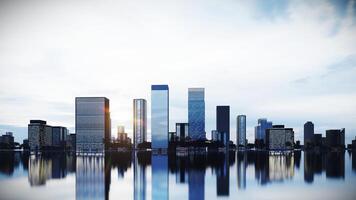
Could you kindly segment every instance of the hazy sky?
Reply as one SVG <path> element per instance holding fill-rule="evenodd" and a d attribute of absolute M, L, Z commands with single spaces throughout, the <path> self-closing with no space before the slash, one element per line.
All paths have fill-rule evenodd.
<path fill-rule="evenodd" d="M 356 1 L 286 1 L 266 0 L 244 1 L 199 0 L 159 1 L 132 0 L 122 1 L 84 0 L 80 1 L 64 0 L 58 1 L 0 0 L 0 132 L 13 131 L 17 140 L 27 137 L 27 125 L 30 119 L 44 119 L 51 125 L 61 125 L 69 127 L 74 133 L 74 101 L 76 96 L 107 96 L 110 100 L 113 134 L 116 135 L 116 125 L 125 124 L 128 133 L 132 136 L 132 98 L 144 98 L 148 100 L 148 118 L 150 118 L 150 84 L 168 84 L 170 88 L 170 129 L 174 130 L 174 123 L 187 121 L 187 101 L 188 87 L 205 87 L 206 99 L 206 131 L 209 138 L 211 129 L 215 129 L 215 115 L 216 105 L 231 105 L 231 139 L 235 142 L 236 118 L 237 114 L 247 114 L 248 141 L 255 139 L 253 129 L 259 117 L 266 117 L 276 123 L 295 128 L 296 139 L 301 139 L 304 121 L 313 120 L 317 132 L 325 134 L 325 129 L 346 127 L 347 144 L 356 134 Z"/>

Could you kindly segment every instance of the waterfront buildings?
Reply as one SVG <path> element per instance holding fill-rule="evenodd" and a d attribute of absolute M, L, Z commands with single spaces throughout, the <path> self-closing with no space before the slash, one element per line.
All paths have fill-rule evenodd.
<path fill-rule="evenodd" d="M 28 137 L 30 150 L 39 150 L 45 147 L 48 147 L 52 145 L 52 127 L 48 125 L 46 121 L 40 120 L 30 120 L 30 122 L 28 125 Z"/>
<path fill-rule="evenodd" d="M 244 115 L 238 115 L 237 118 L 237 132 L 236 139 L 237 137 L 236 143 L 237 147 L 246 147 L 246 116 Z"/>
<path fill-rule="evenodd" d="M 66 144 L 66 138 L 68 134 L 68 129 L 66 127 L 58 126 L 53 126 L 52 129 L 52 146 L 59 147 L 64 147 Z"/>
<path fill-rule="evenodd" d="M 204 140 L 206 139 L 205 126 L 205 111 L 204 88 L 189 88 L 188 91 L 188 113 L 189 133 L 189 137 L 193 140 Z"/>
<path fill-rule="evenodd" d="M 0 136 L 0 144 L 4 145 L 5 144 L 9 146 L 9 147 L 13 145 L 14 145 L 14 140 L 13 133 L 11 132 L 6 132 L 4 135 Z"/>
<path fill-rule="evenodd" d="M 169 90 L 168 85 L 152 85 L 151 88 L 151 125 L 152 145 L 152 149 L 168 149 L 168 143 L 169 121 Z"/>
<path fill-rule="evenodd" d="M 212 130 L 211 133 L 211 139 L 213 142 L 217 142 L 219 140 L 218 135 L 219 137 L 219 134 L 217 130 Z"/>
<path fill-rule="evenodd" d="M 304 146 L 309 146 L 313 144 L 314 134 L 314 124 L 310 121 L 309 121 L 304 124 Z"/>
<path fill-rule="evenodd" d="M 134 99 L 133 102 L 133 134 L 134 148 L 137 148 L 140 143 L 146 142 L 147 138 L 147 104 L 145 99 Z"/>
<path fill-rule="evenodd" d="M 337 147 L 345 148 L 345 129 L 343 128 L 341 129 L 334 129 L 326 130 L 326 146 L 330 148 Z"/>
<path fill-rule="evenodd" d="M 109 104 L 109 99 L 102 97 L 77 97 L 75 100 L 75 118 L 76 140 L 77 144 L 76 145 L 77 151 L 84 152 L 100 152 L 104 151 L 106 147 L 105 145 L 110 141 L 111 135 Z"/>
<path fill-rule="evenodd" d="M 258 119 L 258 124 L 255 128 L 255 139 L 257 144 L 265 144 L 266 142 L 266 129 L 271 128 L 272 128 L 272 122 L 267 120 L 266 118 L 262 118 Z"/>
<path fill-rule="evenodd" d="M 285 128 L 284 125 L 274 125 L 273 127 L 266 130 L 266 146 L 268 150 L 292 150 L 294 147 L 294 132 L 292 128 Z"/>
<path fill-rule="evenodd" d="M 188 123 L 176 123 L 176 136 L 177 136 L 179 141 L 185 141 L 185 138 L 188 134 L 188 128 L 189 130 L 188 126 L 189 127 Z"/>
<path fill-rule="evenodd" d="M 217 106 L 216 109 L 216 128 L 219 134 L 219 141 L 223 141 L 224 145 L 227 147 L 229 146 L 230 136 L 229 138 L 230 132 L 230 107 L 228 106 Z"/>

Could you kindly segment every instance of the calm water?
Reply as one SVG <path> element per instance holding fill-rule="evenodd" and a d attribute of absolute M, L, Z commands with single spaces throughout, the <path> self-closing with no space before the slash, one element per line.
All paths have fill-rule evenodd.
<path fill-rule="evenodd" d="M 49 153 L 36 156 L 21 152 L 0 152 L 0 199 L 121 199 L 217 199 L 221 198 L 242 199 L 356 199 L 356 155 L 350 152 L 340 153 L 325 153 L 321 154 L 301 152 L 285 155 L 269 155 L 263 152 L 244 152 L 226 154 L 222 153 L 183 156 L 165 155 L 153 155 L 149 152 L 129 153 L 112 153 L 104 157 L 77 156 L 66 153 Z"/>

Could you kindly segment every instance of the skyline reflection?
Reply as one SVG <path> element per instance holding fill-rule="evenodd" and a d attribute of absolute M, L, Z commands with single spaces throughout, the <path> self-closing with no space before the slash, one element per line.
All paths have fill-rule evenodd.
<path fill-rule="evenodd" d="M 148 152 L 125 152 L 109 153 L 104 156 L 78 156 L 66 153 L 49 153 L 37 155 L 31 155 L 25 152 L 0 152 L 0 180 L 16 175 L 19 168 L 23 169 L 30 187 L 46 186 L 48 181 L 52 179 L 63 180 L 70 174 L 75 174 L 75 193 L 76 199 L 109 199 L 110 190 L 117 190 L 110 185 L 114 181 L 127 181 L 128 171 L 132 172 L 133 177 L 131 185 L 133 189 L 132 199 L 140 200 L 151 199 L 165 199 L 174 198 L 176 186 L 181 185 L 186 187 L 188 199 L 210 199 L 211 189 L 215 186 L 215 198 L 224 197 L 231 197 L 241 190 L 245 191 L 252 187 L 265 186 L 275 182 L 294 181 L 294 176 L 301 176 L 305 184 L 309 185 L 315 183 L 315 176 L 324 176 L 328 179 L 333 179 L 345 181 L 347 165 L 345 159 L 350 159 L 349 169 L 355 175 L 355 152 L 349 152 L 349 157 L 343 152 L 330 152 L 326 153 L 316 152 L 302 152 L 298 151 L 289 153 L 272 155 L 267 152 L 241 151 L 243 152 L 217 153 L 208 153 L 190 152 L 186 155 L 159 155 Z M 173 182 L 168 180 L 170 176 L 174 178 Z M 251 184 L 252 179 L 257 185 Z M 304 167 L 299 168 L 302 162 Z"/>

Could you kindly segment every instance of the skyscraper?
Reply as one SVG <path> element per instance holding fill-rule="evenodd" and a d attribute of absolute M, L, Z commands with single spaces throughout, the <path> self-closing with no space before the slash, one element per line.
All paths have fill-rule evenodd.
<path fill-rule="evenodd" d="M 304 145 L 307 146 L 309 145 L 307 144 L 311 144 L 313 143 L 314 133 L 314 124 L 310 121 L 309 121 L 304 124 Z"/>
<path fill-rule="evenodd" d="M 255 127 L 255 139 L 261 141 L 266 142 L 266 129 L 271 128 L 272 128 L 273 123 L 269 121 L 268 122 L 266 118 L 262 118 L 258 119 L 258 126 Z"/>
<path fill-rule="evenodd" d="M 230 146 L 227 144 L 229 144 L 230 126 L 230 107 L 228 106 L 217 106 L 216 109 L 216 128 L 219 133 L 220 138 L 219 141 L 223 141 L 223 142 L 226 147 Z"/>
<path fill-rule="evenodd" d="M 76 145 L 77 151 L 82 151 L 99 152 L 105 150 L 105 143 L 109 142 L 111 137 L 110 126 L 109 98 L 101 97 L 76 97 L 75 116 L 76 141 Z"/>
<path fill-rule="evenodd" d="M 237 146 L 241 146 L 246 147 L 246 116 L 244 115 L 238 115 L 237 118 L 237 140 L 236 144 Z"/>
<path fill-rule="evenodd" d="M 168 143 L 169 121 L 169 90 L 168 85 L 152 85 L 151 88 L 151 121 L 152 149 L 168 149 Z"/>
<path fill-rule="evenodd" d="M 147 136 L 147 104 L 145 99 L 134 99 L 133 102 L 133 131 L 134 147 L 137 148 L 137 145 L 141 143 L 146 142 Z"/>
<path fill-rule="evenodd" d="M 188 115 L 189 131 L 188 136 L 193 140 L 202 140 L 206 139 L 205 126 L 205 107 L 204 92 L 204 88 L 189 88 L 188 91 Z"/>
<path fill-rule="evenodd" d="M 176 123 L 176 135 L 178 136 L 178 140 L 181 141 L 185 141 L 185 138 L 187 134 L 189 125 L 188 123 Z"/>

